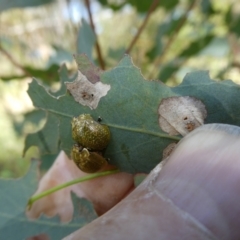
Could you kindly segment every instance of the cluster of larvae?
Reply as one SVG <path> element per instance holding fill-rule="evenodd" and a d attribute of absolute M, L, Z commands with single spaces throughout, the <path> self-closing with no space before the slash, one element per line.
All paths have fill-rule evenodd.
<path fill-rule="evenodd" d="M 71 156 L 74 161 L 79 168 L 84 172 L 88 173 L 92 173 L 96 172 L 100 170 L 107 164 L 107 160 L 104 158 L 103 154 L 110 140 L 110 131 L 107 125 L 100 124 L 100 122 L 94 121 L 92 117 L 88 114 L 82 114 L 77 117 L 74 117 L 71 122 L 72 126 L 72 136 L 74 141 L 76 142 L 73 147 L 71 152 Z"/>

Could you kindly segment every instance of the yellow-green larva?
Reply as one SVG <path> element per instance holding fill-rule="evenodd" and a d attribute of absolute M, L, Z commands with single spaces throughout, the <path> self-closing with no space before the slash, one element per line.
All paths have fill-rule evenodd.
<path fill-rule="evenodd" d="M 108 127 L 108 126 L 101 124 L 98 122 L 94 121 L 92 117 L 88 114 L 81 114 L 80 116 L 76 117 L 74 117 L 71 124 L 72 124 L 72 136 L 75 141 L 81 146 L 90 150 L 95 151 L 100 151 L 104 150 L 107 146 L 110 140 L 110 131 Z"/>
<path fill-rule="evenodd" d="M 71 156 L 74 161 L 80 170 L 87 173 L 94 173 L 100 170 L 107 164 L 107 160 L 102 156 L 100 152 L 90 152 L 88 149 L 84 148 L 83 148 L 77 144 L 74 144 L 73 148 L 72 149 Z"/>

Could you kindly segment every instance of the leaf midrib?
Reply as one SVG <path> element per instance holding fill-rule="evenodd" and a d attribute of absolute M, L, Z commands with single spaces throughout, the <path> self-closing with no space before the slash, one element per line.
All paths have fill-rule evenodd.
<path fill-rule="evenodd" d="M 173 136 L 163 133 L 154 132 L 145 130 L 146 129 L 137 128 L 133 128 L 122 126 L 121 126 L 114 124 L 110 124 L 106 123 L 107 126 L 114 128 L 123 130 L 132 132 L 136 132 L 150 135 L 157 136 L 157 137 L 170 139 L 178 141 L 182 138 L 178 136 Z M 50 109 L 44 109 L 42 110 L 46 110 L 54 114 L 70 118 L 73 118 L 74 116 L 62 113 L 62 112 L 57 111 Z"/>

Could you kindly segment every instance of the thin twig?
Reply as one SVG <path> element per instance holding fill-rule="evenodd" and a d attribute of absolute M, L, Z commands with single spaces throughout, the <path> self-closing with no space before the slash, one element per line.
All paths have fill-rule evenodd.
<path fill-rule="evenodd" d="M 127 54 L 129 54 L 135 44 L 139 38 L 148 21 L 151 14 L 155 9 L 159 3 L 159 0 L 153 0 L 153 1 L 145 17 L 143 22 L 142 23 L 142 24 L 138 30 L 138 31 L 132 40 L 129 46 L 125 52 Z"/>
<path fill-rule="evenodd" d="M 0 44 L 0 52 L 2 52 L 9 60 L 13 65 L 23 71 L 27 76 L 31 76 L 31 74 L 25 69 L 24 68 L 24 67 L 15 60 L 12 56 L 13 55 L 10 55 Z"/>
<path fill-rule="evenodd" d="M 168 50 L 176 38 L 176 37 L 184 25 L 187 19 L 187 17 L 189 13 L 192 9 L 197 1 L 197 0 L 193 1 L 192 2 L 189 6 L 181 20 L 178 24 L 175 31 L 172 33 L 168 40 L 168 41 L 164 47 L 162 52 L 160 56 L 155 59 L 152 70 L 149 75 L 148 79 L 152 79 L 154 77 L 155 71 L 158 67 L 163 61 L 165 57 Z"/>
<path fill-rule="evenodd" d="M 89 18 L 91 27 L 94 33 L 96 40 L 95 46 L 96 48 L 98 58 L 99 62 L 100 65 L 103 70 L 105 69 L 105 65 L 102 55 L 100 46 L 98 40 L 97 35 L 95 30 L 95 26 L 93 20 L 91 11 L 90 6 L 90 2 L 89 0 L 85 0 L 85 4 L 87 8 Z"/>

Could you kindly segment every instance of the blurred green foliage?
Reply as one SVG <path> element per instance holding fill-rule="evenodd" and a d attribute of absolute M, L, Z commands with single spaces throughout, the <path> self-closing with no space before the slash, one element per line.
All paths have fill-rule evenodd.
<path fill-rule="evenodd" d="M 22 159 L 23 142 L 27 133 L 35 132 L 43 126 L 46 117 L 44 112 L 34 110 L 29 99 L 26 94 L 27 86 L 33 76 L 49 88 L 49 93 L 55 96 L 63 94 L 64 89 L 60 89 L 58 70 L 64 61 L 68 68 L 61 68 L 67 78 L 72 79 L 77 67 L 74 63 L 72 53 L 85 53 L 97 65 L 109 69 L 116 66 L 127 50 L 134 62 L 141 70 L 146 79 L 159 79 L 170 86 L 179 84 L 184 75 L 188 72 L 195 70 L 209 70 L 211 77 L 221 79 L 230 78 L 237 82 L 240 78 L 239 74 L 240 60 L 239 56 L 240 48 L 239 40 L 240 34 L 240 16 L 239 12 L 240 2 L 223 0 L 203 0 L 199 1 L 177 0 L 160 1 L 116 0 L 90 0 L 90 10 L 95 28 L 93 29 L 87 9 L 89 1 L 73 0 L 58 1 L 42 0 L 24 0 L 10 1 L 0 0 L 1 17 L 0 22 L 0 60 L 1 64 L 0 75 L 0 110 L 1 116 L 0 125 L 1 129 L 0 136 L 0 177 L 18 177 L 25 172 L 30 158 L 39 154 L 36 149 L 29 149 L 26 157 Z M 44 160 L 42 166 L 49 167 L 48 160 Z M 41 158 L 53 160 L 55 156 L 46 156 Z"/>

